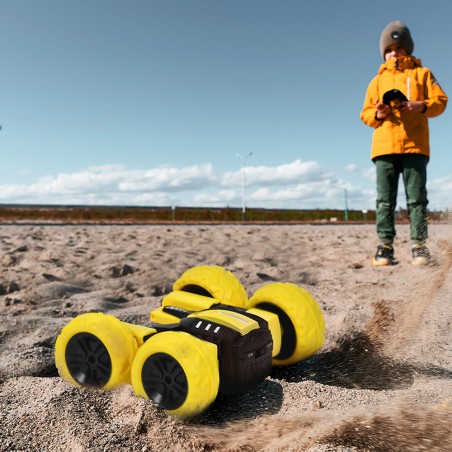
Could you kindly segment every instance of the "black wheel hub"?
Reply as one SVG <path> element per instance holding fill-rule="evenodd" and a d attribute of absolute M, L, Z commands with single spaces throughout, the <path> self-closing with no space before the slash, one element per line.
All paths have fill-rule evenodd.
<path fill-rule="evenodd" d="M 142 369 L 142 381 L 144 389 L 149 398 L 153 400 L 167 410 L 174 410 L 181 406 L 184 402 L 188 393 L 188 382 L 184 370 L 177 360 L 165 353 L 156 353 L 148 358 L 145 362 Z"/>
<path fill-rule="evenodd" d="M 84 386 L 98 387 L 102 387 L 107 383 L 111 376 L 112 370 L 112 362 L 108 350 L 100 339 L 94 335 L 89 333 L 78 333 L 71 338 L 67 345 L 65 354 L 66 364 L 71 376 L 80 384 Z"/>

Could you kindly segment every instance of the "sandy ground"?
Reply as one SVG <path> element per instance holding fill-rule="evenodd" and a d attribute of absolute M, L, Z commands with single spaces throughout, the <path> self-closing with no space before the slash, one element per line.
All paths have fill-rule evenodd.
<path fill-rule="evenodd" d="M 411 266 L 408 225 L 399 226 L 395 252 L 401 264 L 388 268 L 374 268 L 369 264 L 376 245 L 373 225 L 178 225 L 172 226 L 58 225 L 0 225 L 0 451 L 367 451 L 452 451 L 452 385 L 451 296 L 452 228 L 448 225 L 431 225 L 429 246 L 436 260 L 435 266 L 420 268 Z M 274 281 L 290 281 L 307 289 L 321 305 L 327 325 L 326 340 L 320 352 L 305 362 L 275 369 L 269 378 L 247 394 L 219 397 L 207 412 L 198 418 L 185 423 L 168 415 L 152 401 L 136 397 L 129 385 L 106 392 L 75 388 L 58 377 L 52 357 L 56 335 L 73 316 L 90 311 L 108 312 L 127 322 L 147 324 L 149 312 L 159 306 L 162 296 L 171 290 L 173 282 L 190 267 L 207 264 L 221 265 L 236 274 L 250 296 L 261 285 Z"/>

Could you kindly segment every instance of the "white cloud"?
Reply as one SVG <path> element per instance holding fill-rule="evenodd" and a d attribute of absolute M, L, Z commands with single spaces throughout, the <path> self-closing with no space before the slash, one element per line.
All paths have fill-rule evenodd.
<path fill-rule="evenodd" d="M 124 166 L 107 165 L 87 168 L 82 171 L 47 176 L 29 184 L 0 185 L 0 203 L 115 205 L 125 205 L 221 207 L 230 206 L 239 208 L 242 204 L 242 170 L 223 173 L 216 171 L 210 163 L 178 168 L 170 166 L 142 169 L 131 169 Z M 376 193 L 374 167 L 364 168 L 349 163 L 346 172 L 339 168 L 335 171 L 325 167 L 314 161 L 305 162 L 297 160 L 273 167 L 265 166 L 248 166 L 246 172 L 246 203 L 249 207 L 313 209 L 318 208 L 334 208 L 343 209 L 346 197 L 349 209 L 374 209 Z M 435 180 L 429 180 L 428 189 L 431 209 L 438 210 L 450 207 L 452 203 L 452 176 Z M 405 208 L 403 188 L 399 188 L 399 205 Z"/>
<path fill-rule="evenodd" d="M 215 178 L 213 172 L 212 164 L 204 164 L 202 165 L 196 165 L 184 168 L 164 167 L 156 168 L 145 171 L 141 174 L 138 174 L 134 177 L 120 183 L 119 186 L 120 191 L 129 192 L 153 191 L 164 190 L 168 191 L 189 190 L 195 190 L 202 189 L 214 182 Z"/>
<path fill-rule="evenodd" d="M 193 196 L 192 206 L 206 206 L 213 207 L 218 206 L 222 207 L 237 202 L 237 192 L 233 190 L 222 190 L 215 193 L 199 193 Z"/>
<path fill-rule="evenodd" d="M 428 180 L 427 185 L 428 196 L 429 202 L 429 208 L 433 210 L 452 209 L 452 175 L 443 178 Z"/>
<path fill-rule="evenodd" d="M 317 180 L 319 177 L 324 178 L 328 177 L 328 171 L 321 167 L 319 163 L 314 161 L 304 162 L 300 160 L 295 160 L 294 162 L 273 167 L 261 166 L 246 166 L 246 179 L 248 184 L 277 185 L 285 185 L 291 183 L 297 183 L 301 181 L 308 181 Z M 227 186 L 240 185 L 243 175 L 241 170 L 237 172 L 229 172 L 225 173 L 222 180 L 222 185 Z"/>
<path fill-rule="evenodd" d="M 371 165 L 373 166 L 370 166 L 360 172 L 361 176 L 362 177 L 366 179 L 367 179 L 373 183 L 377 182 L 376 181 L 376 172 L 374 164 Z"/>

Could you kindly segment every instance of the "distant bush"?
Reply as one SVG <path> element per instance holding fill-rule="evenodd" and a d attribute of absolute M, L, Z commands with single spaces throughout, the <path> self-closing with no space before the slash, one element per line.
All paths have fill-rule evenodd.
<path fill-rule="evenodd" d="M 68 222 L 109 222 L 130 223 L 175 222 L 240 222 L 244 220 L 242 210 L 238 208 L 200 208 L 178 207 L 174 208 L 168 207 L 128 207 L 104 206 L 100 207 L 82 206 L 9 206 L 3 205 L 0 209 L 0 221 L 45 221 Z M 248 208 L 246 212 L 245 222 L 321 222 L 344 221 L 345 211 L 332 209 L 320 209 L 310 210 L 262 209 Z M 375 221 L 375 211 L 369 211 L 365 214 L 361 211 L 347 211 L 348 221 Z"/>
<path fill-rule="evenodd" d="M 220 208 L 160 207 L 85 206 L 53 206 L 31 205 L 0 205 L 0 222 L 8 221 L 33 222 L 90 223 L 143 223 L 174 222 L 178 223 L 203 222 L 219 223 L 230 222 L 244 222 L 242 209 L 228 207 Z M 344 211 L 335 209 L 318 209 L 308 210 L 286 209 L 267 209 L 247 208 L 245 222 L 279 223 L 316 222 L 326 223 L 349 222 L 375 222 L 375 211 L 347 210 L 347 219 Z M 451 222 L 451 211 L 430 211 L 429 216 L 429 222 Z M 401 209 L 396 212 L 396 222 L 401 223 L 409 223 L 409 216 L 407 210 Z"/>

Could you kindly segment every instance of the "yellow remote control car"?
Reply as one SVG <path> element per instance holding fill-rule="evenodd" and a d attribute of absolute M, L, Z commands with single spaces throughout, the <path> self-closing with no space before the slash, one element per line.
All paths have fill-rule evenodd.
<path fill-rule="evenodd" d="M 107 389 L 123 384 L 132 384 L 136 394 L 153 400 L 171 414 L 184 418 L 196 416 L 205 411 L 220 393 L 229 394 L 241 393 L 253 387 L 270 375 L 272 365 L 288 365 L 304 360 L 317 352 L 323 344 L 325 327 L 322 313 L 317 303 L 307 291 L 292 283 L 271 283 L 261 286 L 249 300 L 239 280 L 230 272 L 221 267 L 208 265 L 190 268 L 174 283 L 172 292 L 163 298 L 161 307 L 150 313 L 151 326 L 141 326 L 123 322 L 113 316 L 100 313 L 88 313 L 77 316 L 62 329 L 55 346 L 55 362 L 60 376 L 75 385 Z"/>

